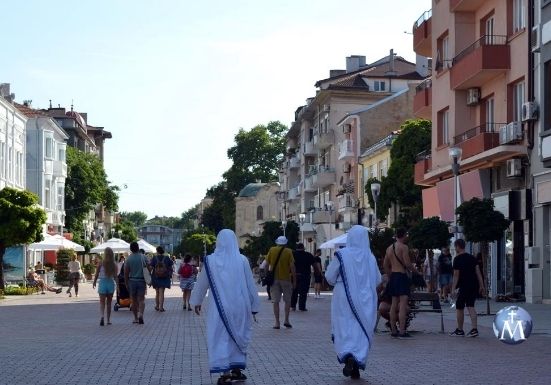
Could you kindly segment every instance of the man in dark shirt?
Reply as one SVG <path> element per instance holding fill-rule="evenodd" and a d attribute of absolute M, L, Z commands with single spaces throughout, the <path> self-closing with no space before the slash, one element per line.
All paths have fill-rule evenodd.
<path fill-rule="evenodd" d="M 482 295 L 485 291 L 481 273 L 475 257 L 470 254 L 465 252 L 465 241 L 462 239 L 457 239 L 454 243 L 456 252 L 456 256 L 453 262 L 453 271 L 454 269 L 452 291 L 454 296 L 457 288 L 458 290 L 456 304 L 457 326 L 456 330 L 449 335 L 454 336 L 465 336 L 463 329 L 464 319 L 464 309 L 466 306 L 471 319 L 472 327 L 471 331 L 466 334 L 467 337 L 474 337 L 478 336 L 477 323 L 477 314 L 474 305 L 478 292 Z"/>
<path fill-rule="evenodd" d="M 297 284 L 293 291 L 291 302 L 291 309 L 295 311 L 298 298 L 299 308 L 300 311 L 307 311 L 306 306 L 306 301 L 310 285 L 311 275 L 311 268 L 314 263 L 314 258 L 312 254 L 304 250 L 304 244 L 298 243 L 296 249 L 293 254 L 294 255 Z"/>
<path fill-rule="evenodd" d="M 451 288 L 453 271 L 452 262 L 452 257 L 449 251 L 449 248 L 446 247 L 441 250 L 441 254 L 438 258 L 438 272 L 440 288 L 441 292 L 440 291 L 441 298 L 445 303 L 449 303 L 448 297 Z"/>

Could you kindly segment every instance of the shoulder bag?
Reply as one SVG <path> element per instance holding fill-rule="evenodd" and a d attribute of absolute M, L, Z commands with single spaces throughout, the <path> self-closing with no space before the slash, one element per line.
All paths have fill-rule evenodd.
<path fill-rule="evenodd" d="M 144 280 L 148 286 L 150 286 L 152 282 L 152 279 L 151 274 L 147 266 L 147 264 L 145 260 L 146 259 L 142 257 L 142 265 Z"/>
<path fill-rule="evenodd" d="M 395 248 L 395 243 L 393 243 L 392 248 L 393 248 L 393 252 L 396 258 L 399 262 L 404 268 L 409 279 L 411 285 L 415 287 L 426 287 L 426 283 L 423 277 L 416 271 L 412 271 L 407 268 L 401 259 L 397 254 Z"/>
<path fill-rule="evenodd" d="M 274 282 L 275 278 L 275 270 L 277 266 L 282 253 L 285 247 L 283 246 L 282 246 L 275 263 L 273 269 L 269 269 L 266 273 L 266 274 L 262 281 L 262 286 L 272 286 Z"/>

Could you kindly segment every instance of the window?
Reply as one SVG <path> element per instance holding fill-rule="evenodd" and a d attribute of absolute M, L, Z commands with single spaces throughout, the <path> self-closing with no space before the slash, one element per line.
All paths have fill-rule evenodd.
<path fill-rule="evenodd" d="M 445 108 L 445 109 L 438 112 L 437 140 L 437 145 L 440 146 L 449 145 L 449 108 Z"/>
<path fill-rule="evenodd" d="M 379 180 L 383 179 L 381 178 L 387 176 L 388 168 L 388 160 L 386 159 L 384 159 L 379 162 Z"/>
<path fill-rule="evenodd" d="M 51 180 L 47 179 L 45 180 L 44 191 L 44 200 L 43 204 L 44 208 L 49 209 L 51 206 Z"/>
<path fill-rule="evenodd" d="M 513 0 L 512 19 L 512 32 L 515 33 L 526 28 L 525 14 L 526 12 L 525 4 L 525 0 Z"/>
<path fill-rule="evenodd" d="M 370 164 L 369 171 L 370 169 L 369 174 L 370 178 L 377 178 L 377 164 L 372 164 L 371 166 Z"/>
<path fill-rule="evenodd" d="M 446 31 L 437 41 L 437 56 L 435 66 L 436 71 L 441 71 L 444 69 L 450 68 L 452 62 L 450 57 L 449 40 L 448 32 Z"/>
<path fill-rule="evenodd" d="M 491 130 L 493 125 L 494 122 L 495 124 L 494 116 L 495 112 L 494 99 L 493 97 L 486 99 L 485 106 L 485 121 L 487 126 L 487 130 Z"/>
<path fill-rule="evenodd" d="M 46 135 L 45 142 L 45 157 L 48 159 L 53 159 L 54 153 L 54 146 L 53 137 L 47 136 Z"/>
<path fill-rule="evenodd" d="M 57 188 L 57 194 L 56 207 L 57 211 L 63 211 L 64 209 L 64 186 L 62 185 L 58 185 Z"/>
<path fill-rule="evenodd" d="M 5 175 L 5 168 L 6 150 L 6 146 L 4 142 L 0 142 L 0 177 L 4 177 Z"/>
<path fill-rule="evenodd" d="M 386 86 L 384 81 L 374 81 L 374 91 L 385 91 L 385 88 Z"/>
<path fill-rule="evenodd" d="M 65 144 L 59 144 L 58 147 L 58 160 L 64 162 L 66 161 L 66 148 Z"/>
<path fill-rule="evenodd" d="M 8 179 L 9 181 L 13 181 L 13 148 L 9 147 L 8 148 Z"/>
<path fill-rule="evenodd" d="M 512 106 L 513 110 L 512 121 L 522 121 L 522 105 L 524 102 L 524 80 L 513 85 L 513 104 Z"/>
<path fill-rule="evenodd" d="M 259 220 L 263 220 L 263 208 L 262 206 L 258 206 L 257 208 L 256 215 L 256 219 Z"/>
<path fill-rule="evenodd" d="M 550 101 L 551 103 L 551 61 L 547 61 L 544 65 L 544 99 L 541 104 L 546 106 L 543 108 L 544 116 L 544 121 L 540 131 L 550 130 L 551 126 L 551 106 Z"/>

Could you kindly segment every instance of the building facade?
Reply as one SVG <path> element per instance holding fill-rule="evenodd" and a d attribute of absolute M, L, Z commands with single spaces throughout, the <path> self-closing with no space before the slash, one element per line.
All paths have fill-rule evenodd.
<path fill-rule="evenodd" d="M 15 95 L 10 92 L 10 85 L 3 82 L 0 86 L 0 190 L 6 187 L 22 190 L 26 188 L 26 161 L 25 157 L 26 151 L 26 125 L 27 117 L 24 115 L 15 107 L 14 102 Z"/>
<path fill-rule="evenodd" d="M 420 117 L 430 115 L 433 123 L 431 153 L 422 157 L 416 165 L 415 178 L 417 184 L 428 187 L 423 190 L 423 211 L 425 217 L 438 216 L 447 221 L 453 222 L 455 206 L 474 197 L 493 198 L 495 205 L 511 222 L 510 228 L 505 232 L 502 240 L 493 244 L 491 262 L 486 267 L 492 295 L 524 292 L 524 249 L 527 245 L 531 226 L 529 178 L 528 153 L 531 142 L 528 119 L 523 114 L 523 108 L 528 100 L 529 84 L 528 58 L 529 36 L 526 0 L 452 0 L 448 1 L 432 0 L 432 10 L 424 13 L 415 23 L 413 29 L 413 46 L 418 54 L 432 57 L 433 70 L 430 78 L 419 87 L 413 108 Z M 450 155 L 456 149 L 461 150 L 459 178 L 453 178 Z"/>
<path fill-rule="evenodd" d="M 145 225 L 138 228 L 138 237 L 143 239 L 151 244 L 155 246 L 162 246 L 167 253 L 172 253 L 175 247 L 181 243 L 184 229 L 178 229 L 170 228 L 166 226 L 156 225 Z"/>

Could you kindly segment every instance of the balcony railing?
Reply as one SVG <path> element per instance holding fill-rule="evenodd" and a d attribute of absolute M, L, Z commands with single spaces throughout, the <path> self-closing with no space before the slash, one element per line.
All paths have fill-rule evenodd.
<path fill-rule="evenodd" d="M 313 180 L 313 186 L 321 188 L 331 185 L 335 182 L 335 170 L 327 166 L 319 166 L 318 172 L 312 176 Z"/>
<path fill-rule="evenodd" d="M 428 20 L 432 17 L 432 8 L 431 10 L 425 11 L 417 20 L 414 24 L 413 27 L 413 31 L 415 31 L 418 27 L 422 25 L 422 23 Z"/>
<path fill-rule="evenodd" d="M 455 56 L 452 62 L 452 66 L 455 65 L 464 58 L 469 55 L 476 50 L 482 47 L 487 46 L 501 46 L 508 45 L 507 36 L 499 35 L 484 35 L 469 46 L 463 50 Z"/>
<path fill-rule="evenodd" d="M 344 139 L 340 144 L 340 148 L 339 155 L 338 159 L 340 160 L 348 158 L 354 157 L 354 150 L 353 141 L 349 139 Z"/>
<path fill-rule="evenodd" d="M 412 31 L 413 35 L 413 48 L 415 52 L 421 55 L 429 57 L 432 56 L 432 43 L 431 39 L 432 35 L 432 10 L 424 12 L 414 24 Z"/>
<path fill-rule="evenodd" d="M 288 164 L 289 169 L 294 169 L 299 167 L 300 165 L 300 160 L 298 156 L 296 155 L 289 159 Z"/>
<path fill-rule="evenodd" d="M 326 129 L 317 129 L 314 133 L 314 144 L 320 149 L 324 149 L 330 146 L 334 143 L 334 131 L 331 127 Z"/>
<path fill-rule="evenodd" d="M 417 94 L 425 90 L 432 88 L 432 79 L 430 78 L 426 79 L 424 81 L 417 85 L 415 89 Z"/>
<path fill-rule="evenodd" d="M 424 81 L 416 86 L 416 92 L 413 99 L 413 111 L 416 116 L 427 119 L 431 119 L 432 109 L 432 80 L 429 78 Z"/>
<path fill-rule="evenodd" d="M 461 134 L 454 137 L 454 142 L 456 145 L 483 133 L 499 133 L 499 129 L 507 123 L 486 123 L 470 129 Z"/>
<path fill-rule="evenodd" d="M 350 208 L 354 207 L 354 198 L 353 194 L 346 193 L 337 197 L 338 203 L 338 207 L 339 211 L 345 210 L 346 208 Z"/>
<path fill-rule="evenodd" d="M 317 153 L 315 149 L 314 142 L 312 141 L 314 140 L 306 142 L 303 146 L 303 151 L 304 155 L 316 155 Z"/>

